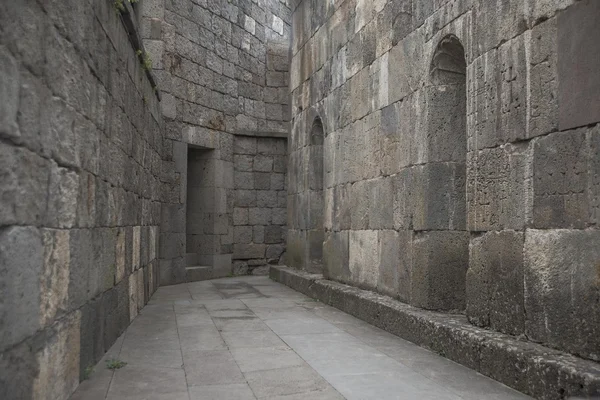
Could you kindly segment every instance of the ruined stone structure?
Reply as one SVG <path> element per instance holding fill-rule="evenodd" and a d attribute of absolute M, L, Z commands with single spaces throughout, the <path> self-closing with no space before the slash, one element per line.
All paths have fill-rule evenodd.
<path fill-rule="evenodd" d="M 239 274 L 261 273 L 274 263 L 325 276 L 328 290 L 341 283 L 387 295 L 419 310 L 433 310 L 466 318 L 472 338 L 484 331 L 542 345 L 551 354 L 594 364 L 600 361 L 600 33 L 600 2 L 591 0 L 126 0 L 0 0 L 0 397 L 11 399 L 67 399 L 87 373 L 141 310 L 158 286 Z M 561 396 L 600 382 L 593 374 L 581 385 L 569 373 L 556 378 Z M 550 392 L 519 380 L 480 370 L 518 389 L 536 395 Z M 499 363 L 519 364 L 500 351 Z M 564 361 L 574 372 L 581 365 Z"/>
<path fill-rule="evenodd" d="M 360 1 L 313 2 L 304 0 L 295 8 L 290 82 L 293 123 L 290 140 L 288 265 L 309 270 L 321 257 L 326 278 L 381 292 L 423 309 L 464 312 L 472 324 L 517 336 L 596 361 L 600 361 L 600 300 L 599 159 L 600 49 L 593 44 L 600 35 L 597 19 L 600 14 L 598 1 Z"/>

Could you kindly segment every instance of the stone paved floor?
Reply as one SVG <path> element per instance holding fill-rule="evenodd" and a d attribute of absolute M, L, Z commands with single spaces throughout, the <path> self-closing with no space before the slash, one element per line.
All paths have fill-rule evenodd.
<path fill-rule="evenodd" d="M 156 400 L 263 399 L 453 399 L 524 399 L 528 397 L 479 374 L 294 291 L 265 277 L 242 277 L 192 283 L 160 288 L 149 303 L 95 369 L 90 378 L 82 383 L 72 399 Z M 127 362 L 126 366 L 113 372 L 105 367 L 107 359 L 117 359 Z"/>

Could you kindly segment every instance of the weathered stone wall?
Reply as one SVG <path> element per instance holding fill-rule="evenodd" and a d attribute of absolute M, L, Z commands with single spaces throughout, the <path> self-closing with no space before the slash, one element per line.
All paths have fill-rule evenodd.
<path fill-rule="evenodd" d="M 144 0 L 141 26 L 144 42 L 151 55 L 163 100 L 161 104 L 166 127 L 163 169 L 168 172 L 164 178 L 168 197 L 162 211 L 161 248 L 161 284 L 169 284 L 209 277 L 225 276 L 232 272 L 232 259 L 265 259 L 266 255 L 257 257 L 256 249 L 235 245 L 247 244 L 245 237 L 243 242 L 235 243 L 234 210 L 238 207 L 236 193 L 246 189 L 234 175 L 246 172 L 247 166 L 236 164 L 234 148 L 241 135 L 258 138 L 268 144 L 271 136 L 285 142 L 289 128 L 288 62 L 291 10 L 284 0 L 255 1 L 245 0 L 220 1 L 164 0 Z M 215 191 L 210 200 L 187 205 L 187 186 L 188 148 L 205 149 L 206 163 L 212 174 L 208 179 L 214 184 L 201 184 L 206 194 Z M 188 211 L 205 215 L 204 227 L 195 226 L 204 233 L 186 236 Z M 193 266 L 206 266 L 201 276 L 194 276 Z M 195 243 L 188 243 L 187 238 L 197 239 Z M 256 228 L 258 236 L 262 222 Z M 272 190 L 263 185 L 259 189 Z"/>
<path fill-rule="evenodd" d="M 287 152 L 287 140 L 280 138 L 261 138 L 237 136 L 234 145 L 235 184 L 234 213 L 233 217 L 234 229 L 234 274 L 244 274 L 260 272 L 266 273 L 264 266 L 278 263 L 285 250 L 285 238 L 287 217 L 286 210 L 287 193 L 286 188 Z"/>
<path fill-rule="evenodd" d="M 4 399 L 67 399 L 77 386 L 87 367 L 93 366 L 124 330 L 148 300 L 158 285 L 157 245 L 160 216 L 160 164 L 162 149 L 161 114 L 158 100 L 112 0 L 71 0 L 49 1 L 0 1 L 0 396 Z"/>
<path fill-rule="evenodd" d="M 597 1 L 496 0 L 436 1 L 386 0 L 302 1 L 294 7 L 290 86 L 293 123 L 290 137 L 288 263 L 296 268 L 313 269 L 321 248 L 324 272 L 329 278 L 388 294 L 422 308 L 465 311 L 471 323 L 526 338 L 594 360 L 600 360 L 600 292 L 598 206 L 600 199 L 598 180 L 600 52 L 590 38 L 598 37 L 600 7 Z M 312 138 L 317 120 L 323 121 L 323 194 L 314 173 L 320 143 Z M 319 214 L 324 214 L 324 241 L 319 240 Z"/>

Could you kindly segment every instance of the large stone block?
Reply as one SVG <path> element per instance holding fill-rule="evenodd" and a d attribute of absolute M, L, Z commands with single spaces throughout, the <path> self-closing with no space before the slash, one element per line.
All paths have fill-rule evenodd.
<path fill-rule="evenodd" d="M 61 228 L 71 228 L 75 225 L 77 217 L 77 207 L 80 183 L 78 174 L 63 168 L 53 165 L 50 173 L 50 177 L 48 185 L 48 201 L 47 216 L 46 220 L 47 226 Z"/>
<path fill-rule="evenodd" d="M 467 315 L 470 322 L 478 326 L 487 327 L 512 335 L 519 335 L 524 333 L 524 295 L 523 256 L 524 234 L 520 232 L 508 231 L 490 232 L 473 239 L 470 246 L 469 268 L 467 273 L 466 288 Z"/>
<path fill-rule="evenodd" d="M 600 289 L 600 231 L 594 230 L 582 231 L 578 230 L 527 230 L 525 240 L 524 263 L 525 291 L 526 333 L 530 339 L 562 350 L 600 361 Z"/>
<path fill-rule="evenodd" d="M 534 137 L 558 130 L 558 64 L 557 25 L 556 18 L 552 18 L 532 28 L 529 41 L 530 53 L 529 91 L 528 95 L 529 103 L 528 137 Z M 539 1 L 535 1 L 531 4 L 542 3 Z"/>
<path fill-rule="evenodd" d="M 465 196 L 466 172 L 465 163 L 439 163 L 435 162 L 411 169 L 412 175 L 410 196 L 412 208 L 412 223 L 415 230 L 438 230 L 442 229 L 457 230 L 464 230 L 466 226 L 466 201 Z"/>
<path fill-rule="evenodd" d="M 0 49 L 0 69 L 1 73 L 0 84 L 0 134 L 12 137 L 20 137 L 19 128 L 17 124 L 17 114 L 19 106 L 19 102 L 20 76 L 17 62 L 4 45 Z"/>
<path fill-rule="evenodd" d="M 43 269 L 40 279 L 40 323 L 42 327 L 46 326 L 54 321 L 58 315 L 68 309 L 68 298 L 70 259 L 69 230 L 48 230 L 42 230 L 42 236 L 44 248 L 44 258 Z"/>
<path fill-rule="evenodd" d="M 235 243 L 233 247 L 233 258 L 237 260 L 264 258 L 266 248 L 265 244 L 251 244 Z"/>
<path fill-rule="evenodd" d="M 379 279 L 379 262 L 380 258 L 379 251 L 379 231 L 363 230 L 353 230 L 349 232 L 349 261 L 350 277 L 351 283 L 362 288 L 376 289 Z"/>
<path fill-rule="evenodd" d="M 286 260 L 290 267 L 297 269 L 304 269 L 308 259 L 307 233 L 303 230 L 289 229 L 287 233 L 287 253 Z"/>
<path fill-rule="evenodd" d="M 536 141 L 534 148 L 533 167 L 533 188 L 534 194 L 533 203 L 533 223 L 536 228 L 584 228 L 589 224 L 590 212 L 588 190 L 588 162 L 590 151 L 586 128 L 573 131 L 553 133 Z"/>
<path fill-rule="evenodd" d="M 512 144 L 495 148 L 469 153 L 467 168 L 468 231 L 480 231 L 495 230 L 504 228 L 518 230 L 530 224 L 533 211 L 533 191 L 531 175 L 532 151 L 533 146 L 529 144 Z"/>
<path fill-rule="evenodd" d="M 425 142 L 427 155 L 426 159 L 430 162 L 463 162 L 466 157 L 467 147 L 466 116 L 466 79 L 458 84 L 425 87 L 425 95 L 427 119 L 426 131 L 422 132 L 426 137 L 417 136 L 415 140 Z"/>
<path fill-rule="evenodd" d="M 0 190 L 0 225 L 21 224 L 38 224 L 45 218 L 47 206 L 47 194 L 50 165 L 48 161 L 22 147 L 14 147 L 4 143 L 0 147 L 0 179 L 2 183 Z"/>
<path fill-rule="evenodd" d="M 416 234 L 413 239 L 412 252 L 411 304 L 420 308 L 439 310 L 463 310 L 465 306 L 465 284 L 469 253 L 469 233 L 457 231 L 434 231 Z"/>
<path fill-rule="evenodd" d="M 40 327 L 40 313 L 42 302 L 40 291 L 40 280 L 44 270 L 44 252 L 42 236 L 36 228 L 28 227 L 9 227 L 0 230 L 0 289 L 0 328 L 1 348 L 4 349 L 19 342 L 35 333 Z"/>
<path fill-rule="evenodd" d="M 412 226 L 413 210 L 412 184 L 413 168 L 405 168 L 392 177 L 393 205 L 393 226 L 395 230 L 407 229 Z"/>
<path fill-rule="evenodd" d="M 374 206 L 369 208 L 369 229 L 390 229 L 394 227 L 394 211 L 393 200 L 394 196 L 393 187 L 393 179 L 390 177 L 385 177 L 373 180 L 371 185 L 370 196 L 371 201 Z"/>
<path fill-rule="evenodd" d="M 326 232 L 323 244 L 323 275 L 328 279 L 343 282 L 349 282 L 350 277 L 349 262 L 349 231 L 343 231 L 341 232 Z"/>
<path fill-rule="evenodd" d="M 379 231 L 379 275 L 377 289 L 380 292 L 407 302 L 410 301 L 410 288 L 412 261 L 412 232 L 408 231 L 397 232 L 392 230 Z"/>
<path fill-rule="evenodd" d="M 79 384 L 80 368 L 79 362 L 80 342 L 80 333 L 81 315 L 80 311 L 75 311 L 65 318 L 61 320 L 50 329 L 43 349 L 36 354 L 39 367 L 39 373 L 33 383 L 33 399 L 64 399 L 69 398 Z"/>
<path fill-rule="evenodd" d="M 600 50 L 596 44 L 595 38 L 600 37 L 600 27 L 597 22 L 600 17 L 600 5 L 597 1 L 587 0 L 578 3 L 568 8 L 558 16 L 558 53 L 560 57 L 558 61 L 559 88 L 558 92 L 559 114 L 559 125 L 561 130 L 582 126 L 600 121 L 600 78 L 597 73 L 600 68 Z"/>
<path fill-rule="evenodd" d="M 96 269 L 100 260 L 95 260 L 95 248 L 100 249 L 102 245 L 101 242 L 95 246 L 93 230 L 88 229 L 70 230 L 70 260 L 68 297 L 69 309 L 73 309 L 78 308 L 92 298 L 96 296 L 102 286 L 100 271 Z"/>
<path fill-rule="evenodd" d="M 173 285 L 185 282 L 186 280 L 185 258 L 181 257 L 182 258 L 168 259 L 161 259 L 159 266 L 159 285 L 164 286 Z M 121 282 L 128 290 L 128 285 L 125 279 Z M 128 305 L 128 296 L 123 296 L 123 297 Z M 128 293 L 127 289 L 125 292 Z"/>

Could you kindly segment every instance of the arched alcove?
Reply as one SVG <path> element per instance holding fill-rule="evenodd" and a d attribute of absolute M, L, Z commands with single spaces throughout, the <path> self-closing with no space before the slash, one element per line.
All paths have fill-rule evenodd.
<path fill-rule="evenodd" d="M 305 268 L 312 272 L 322 273 L 323 244 L 324 238 L 324 195 L 323 188 L 324 162 L 323 158 L 324 128 L 321 118 L 317 116 L 313 122 L 309 134 L 308 142 L 309 160 L 307 168 L 308 184 L 308 214 L 309 218 L 308 225 L 308 262 Z"/>
<path fill-rule="evenodd" d="M 440 310 L 463 310 L 465 306 L 466 274 L 468 266 L 469 235 L 466 229 L 466 168 L 467 146 L 466 115 L 466 66 L 464 48 L 456 36 L 451 35 L 443 38 L 434 51 L 430 67 L 429 84 L 424 88 L 426 100 L 426 127 L 420 139 L 425 149 L 425 163 L 416 169 L 416 212 L 413 220 L 415 233 L 412 290 L 413 304 L 424 308 Z"/>

